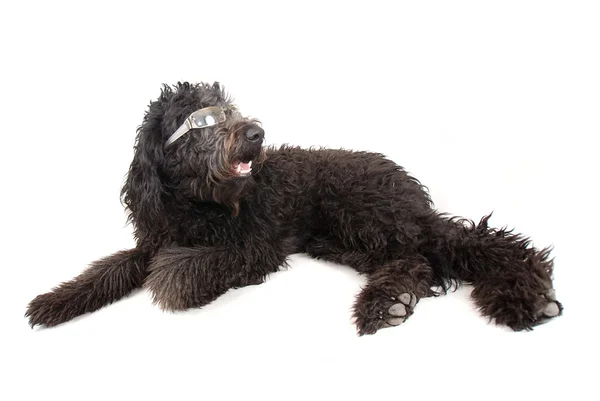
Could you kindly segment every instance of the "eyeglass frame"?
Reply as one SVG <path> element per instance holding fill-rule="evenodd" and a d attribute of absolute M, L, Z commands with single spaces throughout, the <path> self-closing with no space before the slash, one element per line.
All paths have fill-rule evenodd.
<path fill-rule="evenodd" d="M 165 149 L 175 142 L 178 139 L 193 129 L 205 128 L 217 125 L 217 124 L 225 122 L 227 118 L 224 107 L 216 106 L 209 107 L 206 107 L 195 111 L 188 116 L 183 123 L 167 140 L 164 145 Z M 206 117 L 212 117 L 213 121 L 211 122 L 198 123 L 198 119 L 206 120 Z"/>

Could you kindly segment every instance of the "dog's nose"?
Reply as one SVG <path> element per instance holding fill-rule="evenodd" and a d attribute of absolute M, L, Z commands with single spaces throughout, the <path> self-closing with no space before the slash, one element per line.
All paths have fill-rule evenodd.
<path fill-rule="evenodd" d="M 245 133 L 245 137 L 251 142 L 257 142 L 263 139 L 264 137 L 264 130 L 261 128 L 257 126 L 251 126 Z"/>

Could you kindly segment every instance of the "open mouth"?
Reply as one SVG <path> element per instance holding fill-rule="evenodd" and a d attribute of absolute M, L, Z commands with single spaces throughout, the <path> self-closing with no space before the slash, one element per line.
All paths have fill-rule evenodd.
<path fill-rule="evenodd" d="M 247 162 L 239 161 L 234 162 L 232 166 L 234 171 L 236 175 L 241 176 L 245 176 L 251 174 L 252 168 L 252 160 L 251 160 Z"/>

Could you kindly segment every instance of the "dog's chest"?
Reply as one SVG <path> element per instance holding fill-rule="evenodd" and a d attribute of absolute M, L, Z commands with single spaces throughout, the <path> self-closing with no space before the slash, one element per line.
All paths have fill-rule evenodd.
<path fill-rule="evenodd" d="M 215 209 L 203 207 L 178 216 L 174 234 L 177 243 L 181 246 L 243 246 L 249 239 L 265 235 L 263 228 L 272 225 L 256 214 L 250 215 L 243 212 L 237 215 L 233 215 L 229 210 Z"/>

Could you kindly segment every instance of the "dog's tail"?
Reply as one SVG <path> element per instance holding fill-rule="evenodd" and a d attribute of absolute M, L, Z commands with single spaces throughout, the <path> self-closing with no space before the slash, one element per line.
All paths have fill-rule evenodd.
<path fill-rule="evenodd" d="M 83 314 L 95 311 L 128 295 L 132 290 L 141 287 L 146 277 L 149 255 L 137 249 L 131 249 L 118 252 L 112 255 L 94 262 L 81 274 L 70 281 L 61 284 L 50 292 L 38 296 L 29 303 L 25 316 L 29 318 L 30 326 L 41 325 L 49 327 L 63 323 Z"/>

